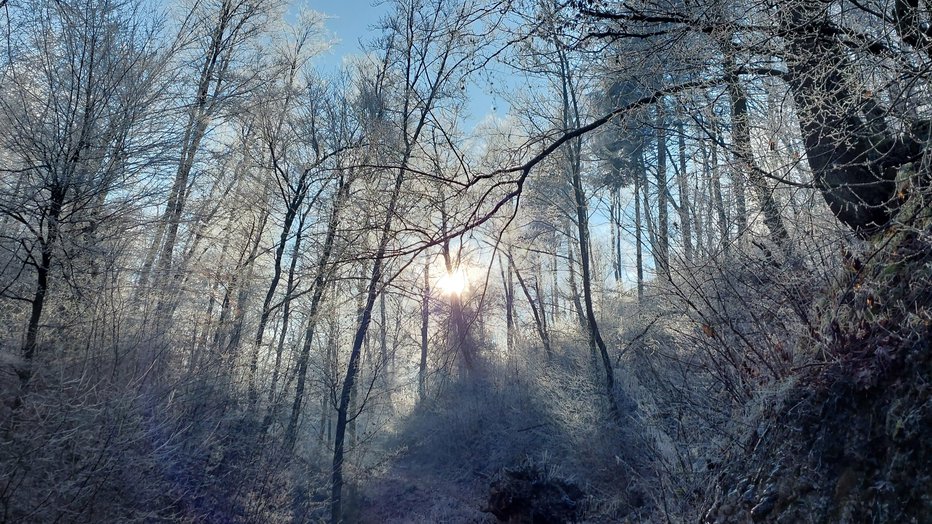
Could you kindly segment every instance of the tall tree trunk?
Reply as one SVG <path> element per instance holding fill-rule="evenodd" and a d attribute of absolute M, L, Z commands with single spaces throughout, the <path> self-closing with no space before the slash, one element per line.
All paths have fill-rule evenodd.
<path fill-rule="evenodd" d="M 282 262 L 284 253 L 294 222 L 297 217 L 298 210 L 303 201 L 303 195 L 300 191 L 288 205 L 279 240 L 276 246 L 273 261 L 273 274 L 264 298 L 250 356 L 248 384 L 249 384 L 249 404 L 255 406 L 258 402 L 258 389 L 257 380 L 259 356 L 265 332 L 272 310 L 271 305 L 282 277 Z"/>
<path fill-rule="evenodd" d="M 615 247 L 617 266 L 616 268 L 618 281 L 621 282 L 623 275 L 622 241 L 623 226 L 622 222 L 623 210 L 621 202 L 620 187 L 616 187 L 614 191 L 616 203 L 616 223 L 612 226 L 616 233 L 615 236 Z"/>
<path fill-rule="evenodd" d="M 63 209 L 66 192 L 64 188 L 54 187 L 51 192 L 50 201 L 47 216 L 46 237 L 38 239 L 41 253 L 39 263 L 35 264 L 36 272 L 36 285 L 33 297 L 30 304 L 30 314 L 27 326 L 25 338 L 22 350 L 25 366 L 17 372 L 23 385 L 29 382 L 33 372 L 34 359 L 38 343 L 39 328 L 47 297 L 48 287 L 48 279 L 52 263 L 54 246 L 58 240 L 59 230 L 59 220 Z"/>
<path fill-rule="evenodd" d="M 677 122 L 679 168 L 677 171 L 677 182 L 679 197 L 679 219 L 681 228 L 684 256 L 687 262 L 692 262 L 693 258 L 693 245 L 691 211 L 691 205 L 689 195 L 689 185 L 687 179 L 687 165 L 686 142 L 684 124 L 681 117 Z"/>
<path fill-rule="evenodd" d="M 341 217 L 342 208 L 348 198 L 351 179 L 343 179 L 341 175 L 327 227 L 327 232 L 318 261 L 312 286 L 312 293 L 304 339 L 298 359 L 296 373 L 296 390 L 291 412 L 286 430 L 284 443 L 286 449 L 292 449 L 296 440 L 298 423 L 304 398 L 310 354 L 322 300 L 328 279 L 328 274 L 330 270 L 330 261 Z"/>
<path fill-rule="evenodd" d="M 166 207 L 141 272 L 141 288 L 148 283 L 150 271 L 157 257 L 155 287 L 159 288 L 170 273 L 178 231 L 189 190 L 189 180 L 195 158 L 208 127 L 217 109 L 214 103 L 219 96 L 226 80 L 229 64 L 230 43 L 234 41 L 233 34 L 243 29 L 243 24 L 233 24 L 239 7 L 225 0 L 219 7 L 201 68 L 194 100 L 189 113 L 182 140 L 179 163 Z"/>
<path fill-rule="evenodd" d="M 609 354 L 598 325 L 594 310 L 592 292 L 592 278 L 590 268 L 588 217 L 586 198 L 582 186 L 580 170 L 574 170 L 572 180 L 576 207 L 580 254 L 580 263 L 582 270 L 582 287 L 585 310 L 590 336 L 597 347 L 602 361 L 605 378 L 606 395 L 613 416 L 620 418 L 614 392 L 614 372 Z"/>
<path fill-rule="evenodd" d="M 530 292 L 528 287 L 518 268 L 512 262 L 512 267 L 517 278 L 520 286 L 530 306 L 536 329 L 549 360 L 552 356 L 552 350 L 550 342 L 548 330 L 541 314 L 544 305 L 536 303 Z"/>
<path fill-rule="evenodd" d="M 163 284 L 171 269 L 177 236 L 189 189 L 189 180 L 196 154 L 210 121 L 211 116 L 207 109 L 209 89 L 215 63 L 219 56 L 219 36 L 215 35 L 215 39 L 205 60 L 195 100 L 183 138 L 180 160 L 170 192 L 168 202 L 142 269 L 143 286 L 148 282 L 150 269 L 157 258 L 155 286 Z M 221 80 L 217 78 L 218 88 Z"/>
<path fill-rule="evenodd" d="M 735 240 L 740 243 L 747 231 L 748 227 L 748 218 L 747 203 L 745 191 L 745 169 L 739 164 L 733 164 L 731 171 L 731 182 L 732 196 L 735 202 L 735 207 L 734 222 L 737 230 Z"/>
<path fill-rule="evenodd" d="M 576 278 L 576 264 L 572 242 L 567 242 L 568 259 L 569 279 L 571 296 L 578 323 L 581 329 L 587 329 L 587 322 L 580 298 L 580 294 L 578 288 Z"/>
<path fill-rule="evenodd" d="M 650 193 L 649 189 L 650 185 L 648 178 L 647 168 L 643 155 L 643 150 L 639 149 L 636 155 L 636 159 L 639 169 L 639 175 L 641 182 L 641 198 L 643 223 L 646 225 L 646 230 L 651 256 L 654 262 L 655 273 L 659 274 L 663 272 L 664 265 L 658 238 L 651 212 Z"/>
<path fill-rule="evenodd" d="M 405 161 L 397 171 L 386 214 L 381 226 L 379 243 L 374 259 L 363 308 L 359 313 L 357 330 L 353 342 L 337 410 L 337 422 L 335 428 L 334 449 L 332 468 L 331 519 L 332 524 L 341 523 L 342 515 L 343 466 L 347 424 L 358 415 L 358 409 L 351 417 L 350 412 L 353 393 L 359 373 L 361 353 L 371 320 L 373 307 L 380 290 L 384 260 L 391 236 L 390 232 L 407 166 Z M 411 147 L 409 142 L 404 159 L 410 158 Z"/>
<path fill-rule="evenodd" d="M 898 167 L 919 157 L 925 149 L 928 131 L 896 141 L 887 131 L 879 133 L 862 123 L 862 112 L 864 108 L 850 88 L 854 69 L 849 53 L 840 39 L 826 35 L 830 27 L 828 4 L 795 2 L 782 18 L 781 29 L 786 35 L 786 49 L 787 81 L 795 103 L 809 163 L 815 182 L 832 211 L 840 221 L 862 234 L 870 234 L 886 226 L 897 204 L 895 178 Z M 884 129 L 883 123 L 874 119 L 873 123 Z"/>
<path fill-rule="evenodd" d="M 233 355 L 239 349 L 244 323 L 246 308 L 246 302 L 249 297 L 249 285 L 254 274 L 255 262 L 269 215 L 268 209 L 262 210 L 258 222 L 253 229 L 252 243 L 243 263 L 239 269 L 244 272 L 243 276 L 240 280 L 240 284 L 236 303 L 233 327 L 226 351 L 228 355 Z"/>
<path fill-rule="evenodd" d="M 558 273 L 559 269 L 559 242 L 555 240 L 551 254 L 551 291 L 552 305 L 551 318 L 556 320 L 562 315 L 561 310 L 561 293 L 559 285 L 559 277 Z M 554 235 L 554 239 L 559 239 L 559 235 Z M 512 283 L 512 297 L 514 296 Z"/>
<path fill-rule="evenodd" d="M 379 313 L 380 317 L 379 334 L 379 367 L 381 370 L 384 381 L 383 383 L 387 391 L 389 386 L 389 372 L 391 371 L 389 368 L 388 342 L 387 312 L 386 301 L 386 293 L 383 282 L 383 290 L 380 294 L 379 301 Z"/>
<path fill-rule="evenodd" d="M 427 383 L 427 370 L 429 319 L 430 313 L 429 307 L 430 293 L 429 271 L 430 265 L 430 257 L 425 257 L 424 275 L 421 300 L 420 351 L 420 355 L 418 371 L 418 390 L 419 398 L 422 402 L 426 397 Z"/>
<path fill-rule="evenodd" d="M 706 160 L 706 174 L 710 181 L 711 198 L 712 204 L 715 208 L 718 219 L 718 228 L 720 232 L 720 244 L 726 255 L 730 249 L 730 226 L 723 196 L 718 155 L 718 148 L 717 144 L 719 135 L 718 128 L 713 115 L 713 120 L 710 124 L 712 136 L 711 147 L 707 152 L 703 141 L 699 143 L 703 150 L 703 155 Z"/>
<path fill-rule="evenodd" d="M 285 341 L 287 336 L 290 323 L 292 297 L 295 290 L 295 279 L 297 264 L 300 255 L 305 223 L 309 209 L 301 215 L 298 225 L 288 271 L 285 294 L 282 305 L 282 325 L 276 348 L 272 379 L 269 390 L 268 399 L 269 404 L 263 421 L 261 434 L 265 434 L 278 410 L 281 399 L 278 390 L 278 384 L 281 371 L 281 365 Z"/>
<path fill-rule="evenodd" d="M 788 234 L 785 228 L 781 215 L 779 206 L 774 197 L 772 190 L 755 163 L 751 142 L 747 96 L 744 88 L 741 84 L 735 59 L 732 52 L 726 52 L 725 79 L 730 101 L 732 124 L 732 138 L 739 173 L 747 173 L 756 197 L 764 215 L 764 221 L 771 233 L 771 237 L 776 244 L 782 247 L 787 247 Z M 740 208 L 738 214 L 738 219 L 746 221 Z"/>
<path fill-rule="evenodd" d="M 620 266 L 620 251 L 616 251 L 616 245 L 618 233 L 617 225 L 619 221 L 616 212 L 618 204 L 617 191 L 612 187 L 610 191 L 609 216 L 610 242 L 612 273 L 613 277 L 616 282 L 620 281 L 621 277 Z"/>
<path fill-rule="evenodd" d="M 328 335 L 325 358 L 323 368 L 323 379 L 325 384 L 334 384 L 336 380 L 337 360 L 339 349 L 339 315 L 331 315 L 328 324 Z M 320 416 L 318 434 L 322 446 L 325 442 L 328 450 L 332 452 L 330 446 L 332 438 L 332 419 L 333 407 L 331 403 L 331 390 L 325 389 L 320 400 Z M 323 439 L 326 432 L 326 440 Z"/>
<path fill-rule="evenodd" d="M 450 306 L 450 330 L 451 350 L 461 357 L 460 361 L 463 369 L 467 374 L 474 370 L 476 357 L 475 353 L 476 347 L 468 339 L 467 326 L 461 293 L 452 293 L 449 298 Z M 446 238 L 441 245 L 443 258 L 448 277 L 454 274 L 459 268 L 460 258 L 458 254 L 454 262 L 451 250 L 450 239 Z M 441 193 L 441 234 L 447 238 L 448 226 L 448 218 L 446 210 L 445 200 Z"/>
<path fill-rule="evenodd" d="M 504 257 L 499 255 L 499 264 L 502 276 L 505 315 L 506 319 L 506 351 L 509 356 L 513 356 L 514 336 L 514 287 L 512 262 L 510 257 Z M 507 259 L 507 265 L 503 262 Z"/>
<path fill-rule="evenodd" d="M 534 289 L 539 305 L 540 319 L 545 329 L 549 330 L 548 325 L 546 301 L 546 296 L 541 285 L 541 280 L 543 277 L 543 271 L 539 257 L 535 256 L 535 266 Z"/>
<path fill-rule="evenodd" d="M 641 176 L 636 176 L 634 182 L 634 187 L 635 229 L 636 259 L 637 290 L 638 302 L 643 302 L 644 288 L 643 255 L 643 247 L 642 220 L 640 199 L 641 185 Z"/>
<path fill-rule="evenodd" d="M 707 198 L 709 182 L 706 172 L 706 160 L 704 150 L 700 145 L 700 151 L 703 156 L 701 170 L 697 170 L 697 175 L 701 174 L 703 176 L 696 176 L 693 182 L 692 190 L 696 198 L 692 212 L 694 239 L 694 249 L 696 258 L 707 258 L 709 253 L 711 244 L 708 240 L 707 232 L 712 228 L 707 226 L 711 223 L 712 217 L 711 207 Z"/>
<path fill-rule="evenodd" d="M 657 191 L 658 223 L 656 233 L 657 242 L 656 247 L 655 259 L 659 265 L 658 269 L 666 278 L 670 279 L 669 254 L 669 231 L 668 208 L 667 159 L 665 110 L 662 98 L 658 103 L 656 109 L 657 169 L 656 175 Z"/>
<path fill-rule="evenodd" d="M 580 254 L 580 264 L 582 271 L 582 287 L 586 318 L 591 344 L 596 346 L 601 357 L 605 379 L 605 390 L 611 413 L 616 419 L 620 418 L 614 390 L 614 372 L 609 354 L 598 325 L 593 303 L 590 243 L 588 223 L 588 206 L 582 183 L 582 145 L 580 137 L 568 143 L 569 166 L 575 206 L 577 231 Z M 569 63 L 561 46 L 557 43 L 558 55 L 560 59 L 564 122 L 564 129 L 579 126 L 580 114 L 576 98 L 576 91 Z"/>

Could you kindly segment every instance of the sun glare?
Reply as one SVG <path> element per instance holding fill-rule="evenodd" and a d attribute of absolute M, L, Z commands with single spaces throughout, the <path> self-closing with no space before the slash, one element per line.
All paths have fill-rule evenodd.
<path fill-rule="evenodd" d="M 438 285 L 443 292 L 448 295 L 460 295 L 466 290 L 468 282 L 465 273 L 462 269 L 458 269 L 453 272 L 447 274 L 440 278 Z"/>

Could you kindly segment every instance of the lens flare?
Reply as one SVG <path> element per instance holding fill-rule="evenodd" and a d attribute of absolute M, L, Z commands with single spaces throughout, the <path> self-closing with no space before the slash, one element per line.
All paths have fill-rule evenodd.
<path fill-rule="evenodd" d="M 444 294 L 451 295 L 451 296 L 460 295 L 466 290 L 468 284 L 465 272 L 460 269 L 456 269 L 451 273 L 449 273 L 440 278 L 438 285 Z"/>

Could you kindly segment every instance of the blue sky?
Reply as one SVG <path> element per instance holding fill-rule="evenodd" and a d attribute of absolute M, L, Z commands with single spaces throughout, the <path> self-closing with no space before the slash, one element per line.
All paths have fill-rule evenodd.
<path fill-rule="evenodd" d="M 371 41 L 377 34 L 380 18 L 390 9 L 390 2 L 382 0 L 308 0 L 305 5 L 309 8 L 329 16 L 325 24 L 330 35 L 335 41 L 332 47 L 313 62 L 319 66 L 334 72 L 339 68 L 345 56 L 361 52 L 361 44 Z M 471 117 L 466 121 L 470 127 L 474 126 L 494 110 L 498 115 L 503 116 L 507 109 L 507 104 L 502 100 L 490 94 L 490 88 L 482 80 L 476 79 L 482 83 L 469 86 L 469 110 Z"/>
<path fill-rule="evenodd" d="M 336 69 L 341 64 L 343 57 L 360 51 L 360 40 L 367 41 L 377 33 L 377 26 L 380 19 L 387 10 L 386 6 L 383 2 L 375 3 L 370 0 L 309 0 L 306 4 L 309 8 L 327 15 L 326 27 L 335 40 L 333 47 L 317 59 L 317 63 L 328 68 L 332 67 Z"/>

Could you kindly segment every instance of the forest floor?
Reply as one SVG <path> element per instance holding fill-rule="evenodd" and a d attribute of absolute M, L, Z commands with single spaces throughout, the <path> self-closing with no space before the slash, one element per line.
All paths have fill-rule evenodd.
<path fill-rule="evenodd" d="M 440 472 L 433 472 L 419 466 L 409 457 L 403 457 L 380 473 L 362 481 L 360 488 L 358 522 L 368 524 L 455 522 L 486 523 L 497 522 L 492 516 L 481 511 L 487 495 L 488 484 L 465 478 L 451 478 Z"/>

